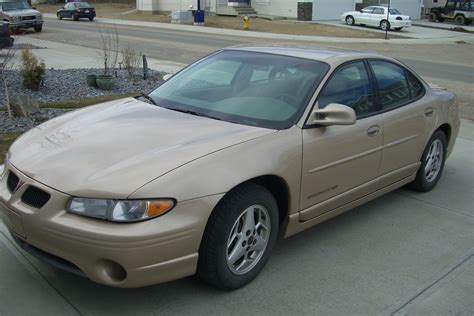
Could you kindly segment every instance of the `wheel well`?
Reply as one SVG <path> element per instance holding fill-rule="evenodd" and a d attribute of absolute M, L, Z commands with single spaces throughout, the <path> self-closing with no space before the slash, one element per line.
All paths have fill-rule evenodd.
<path fill-rule="evenodd" d="M 251 179 L 245 182 L 251 182 L 260 185 L 264 187 L 271 192 L 277 202 L 279 214 L 280 223 L 282 223 L 289 211 L 290 195 L 288 186 L 285 180 L 278 176 L 272 175 L 266 175 Z"/>
<path fill-rule="evenodd" d="M 443 131 L 444 135 L 445 134 L 447 142 L 449 145 L 451 134 L 451 128 L 449 124 L 443 124 L 437 129 Z"/>

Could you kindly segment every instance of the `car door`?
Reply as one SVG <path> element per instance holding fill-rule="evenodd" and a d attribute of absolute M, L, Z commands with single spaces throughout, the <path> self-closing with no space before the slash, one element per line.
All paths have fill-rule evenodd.
<path fill-rule="evenodd" d="M 374 9 L 374 7 L 369 7 L 362 9 L 358 15 L 358 17 L 355 21 L 359 24 L 370 24 L 370 18 L 372 13 Z"/>
<path fill-rule="evenodd" d="M 384 8 L 375 8 L 370 18 L 370 24 L 373 26 L 380 26 L 380 22 L 385 19 L 387 19 L 386 10 L 385 12 Z"/>
<path fill-rule="evenodd" d="M 309 126 L 303 129 L 302 133 L 303 141 L 303 153 L 302 182 L 300 200 L 300 219 L 304 221 L 313 218 L 372 192 L 376 187 L 376 180 L 379 175 L 379 166 L 381 158 L 381 150 L 383 138 L 382 119 L 376 107 L 373 86 L 367 71 L 366 61 L 360 60 L 344 64 L 336 69 L 325 85 L 318 97 L 316 107 L 323 108 L 331 103 L 340 103 L 351 107 L 356 111 L 357 119 L 355 125 L 343 126 Z"/>
<path fill-rule="evenodd" d="M 72 8 L 71 10 L 72 3 L 66 3 L 63 10 L 61 12 L 61 16 L 64 17 L 69 17 L 71 16 Z"/>
<path fill-rule="evenodd" d="M 382 60 L 370 60 L 369 64 L 373 72 L 378 90 L 380 107 L 383 112 L 384 137 L 381 166 L 381 177 L 380 185 L 385 186 L 408 177 L 417 170 L 421 155 L 429 135 L 427 135 L 434 125 L 435 116 L 434 109 L 426 98 L 422 98 L 425 93 L 423 84 L 413 73 L 401 65 Z"/>
<path fill-rule="evenodd" d="M 450 18 L 454 18 L 454 14 L 455 12 L 457 0 L 448 0 L 445 6 L 444 10 L 444 14 L 445 16 Z"/>

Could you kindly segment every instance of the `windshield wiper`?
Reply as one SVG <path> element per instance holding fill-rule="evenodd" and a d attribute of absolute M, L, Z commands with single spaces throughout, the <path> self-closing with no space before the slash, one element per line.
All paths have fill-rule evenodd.
<path fill-rule="evenodd" d="M 150 96 L 144 93 L 141 93 L 139 97 L 138 95 L 136 98 L 140 98 L 140 97 L 144 98 L 149 101 L 154 105 L 155 105 L 159 106 L 158 105 L 154 99 Z"/>
<path fill-rule="evenodd" d="M 213 119 L 218 120 L 222 120 L 221 118 L 198 112 L 186 109 L 172 108 L 166 107 L 167 109 L 180 112 L 197 116 L 210 118 Z"/>

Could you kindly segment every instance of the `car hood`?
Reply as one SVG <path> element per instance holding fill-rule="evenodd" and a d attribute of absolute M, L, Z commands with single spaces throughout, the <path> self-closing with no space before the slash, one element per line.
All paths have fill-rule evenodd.
<path fill-rule="evenodd" d="M 23 9 L 19 10 L 4 11 L 3 14 L 4 15 L 5 15 L 13 17 L 22 16 L 34 15 L 38 15 L 42 14 L 38 11 L 33 9 Z"/>
<path fill-rule="evenodd" d="M 112 198 L 126 198 L 140 187 L 162 175 L 191 161 L 233 145 L 276 132 L 273 130 L 236 124 L 182 113 L 162 108 L 130 98 L 110 102 L 75 111 L 49 121 L 33 129 L 18 139 L 12 146 L 9 153 L 9 162 L 16 168 L 31 178 L 55 189 L 74 196 Z"/>

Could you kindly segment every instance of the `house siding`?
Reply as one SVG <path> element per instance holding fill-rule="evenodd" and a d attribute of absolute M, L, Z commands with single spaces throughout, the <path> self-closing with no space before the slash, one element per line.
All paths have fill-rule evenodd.
<path fill-rule="evenodd" d="M 252 6 L 259 14 L 266 15 L 279 16 L 293 18 L 297 18 L 297 0 L 267 0 L 269 1 L 261 0 L 252 0 Z"/>

